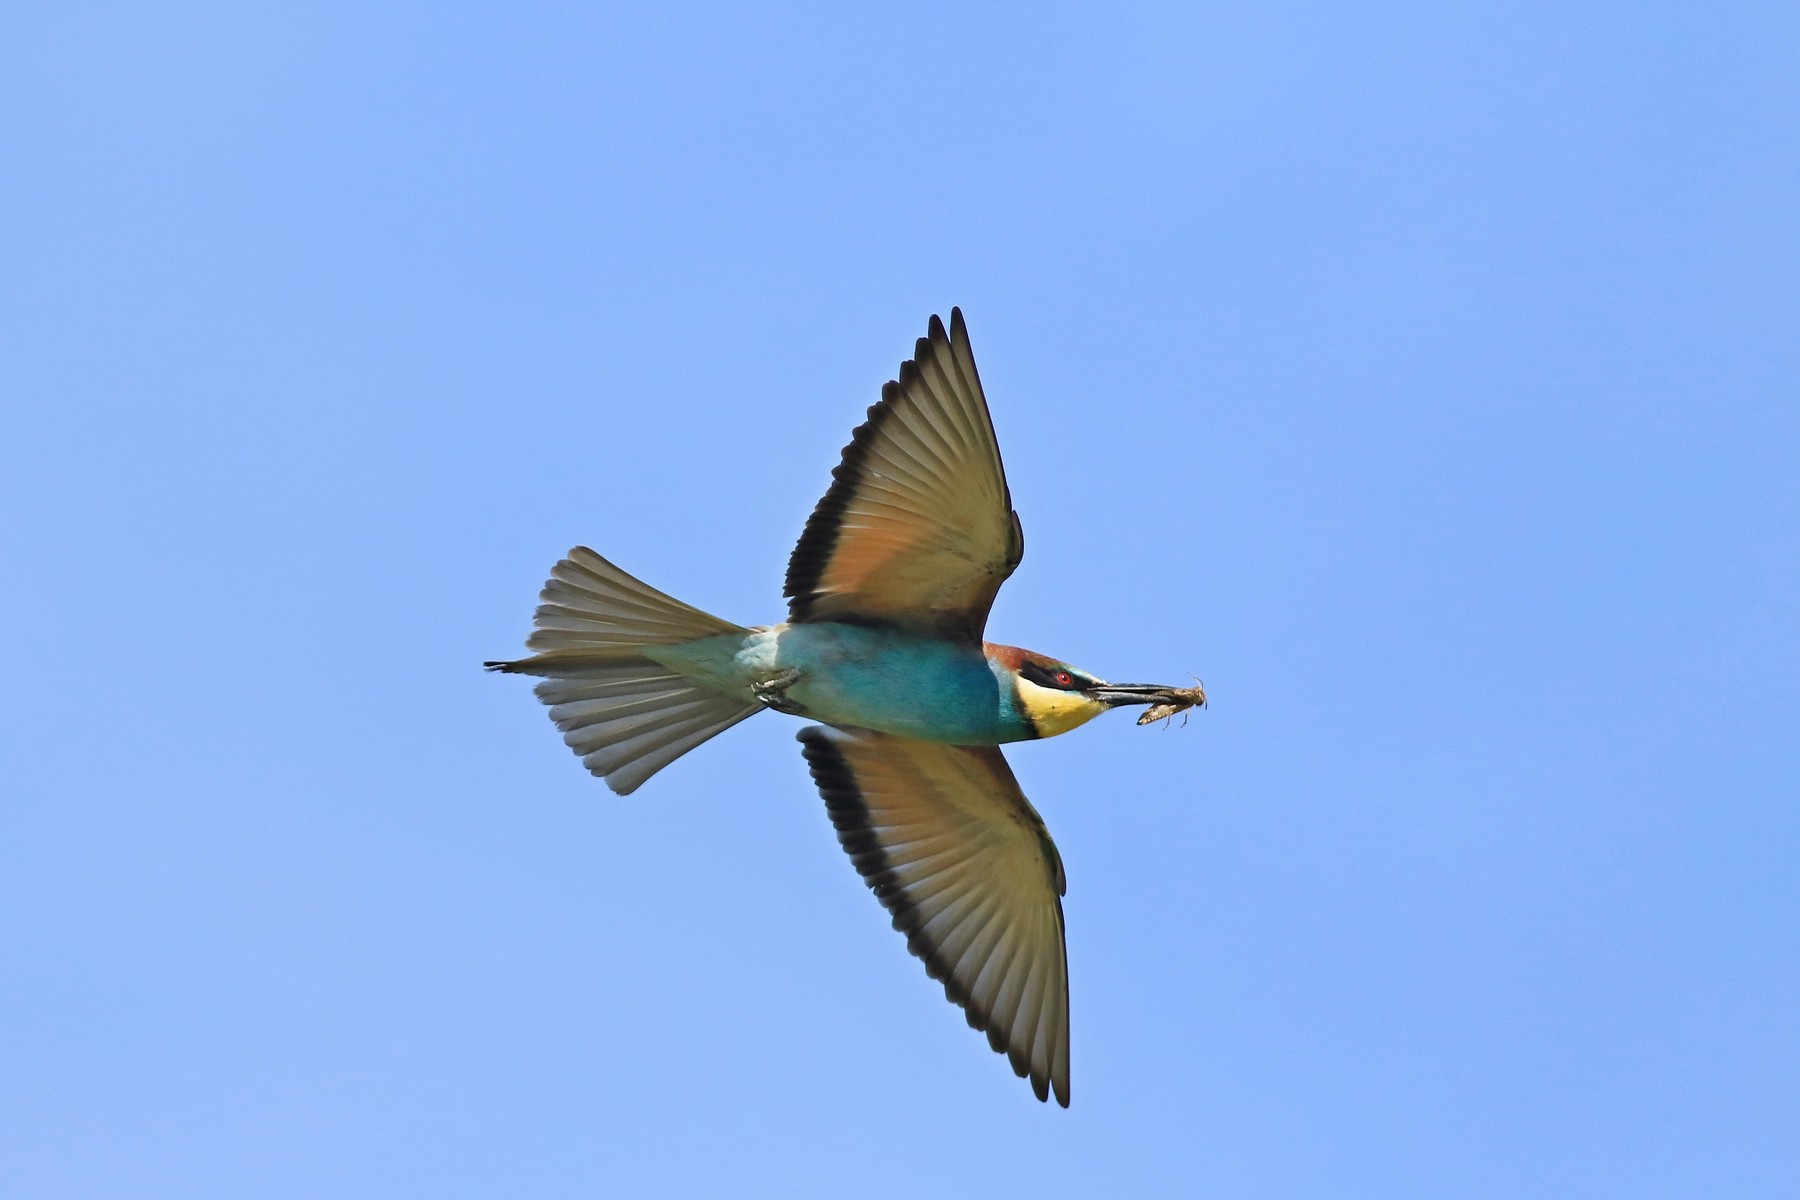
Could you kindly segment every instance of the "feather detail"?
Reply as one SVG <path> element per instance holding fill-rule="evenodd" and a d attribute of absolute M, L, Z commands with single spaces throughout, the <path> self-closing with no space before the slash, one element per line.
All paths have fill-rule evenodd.
<path fill-rule="evenodd" d="M 487 663 L 492 670 L 545 677 L 536 690 L 567 743 L 591 771 L 621 795 L 634 791 L 661 768 L 713 736 L 762 710 L 762 706 L 722 693 L 645 656 L 642 650 L 749 631 L 685 604 L 636 579 L 585 547 L 577 547 L 555 566 L 544 588 L 528 647 L 542 652 L 523 660 Z"/>
<path fill-rule="evenodd" d="M 1057 850 L 997 748 L 953 746 L 852 729 L 811 726 L 798 733 L 807 762 L 845 850 L 929 974 L 1021 1076 L 1029 1078 L 1037 1098 L 1069 1103 L 1068 999 L 1061 901 L 1066 884 Z"/>
<path fill-rule="evenodd" d="M 790 559 L 785 588 L 792 622 L 837 621 L 902 625 L 962 640 L 978 640 L 997 590 L 1023 557 L 1023 533 L 1013 509 L 990 417 L 960 311 L 953 309 L 950 330 L 934 315 L 924 337 L 845 448 L 831 486 L 810 517 Z"/>

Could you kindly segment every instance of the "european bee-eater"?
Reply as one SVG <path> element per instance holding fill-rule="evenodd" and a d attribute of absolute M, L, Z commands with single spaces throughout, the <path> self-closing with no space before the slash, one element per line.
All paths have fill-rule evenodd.
<path fill-rule="evenodd" d="M 535 690 L 569 745 L 617 794 L 629 794 L 670 761 L 765 708 L 811 719 L 797 736 L 842 845 L 928 972 L 1037 1094 L 1069 1104 L 1069 1042 L 1062 861 L 1042 820 L 1022 792 L 998 745 L 1062 734 L 1117 705 L 1154 704 L 1158 715 L 1205 702 L 1199 689 L 1112 684 L 1060 660 L 982 639 L 996 591 L 1022 560 L 1023 540 L 961 312 L 953 308 L 948 332 L 937 317 L 854 435 L 790 557 L 786 578 L 788 622 L 747 628 L 710 616 L 640 582 L 586 548 L 576 548 L 553 568 L 536 612 L 529 659 L 488 663 L 489 669 L 545 677 Z"/>

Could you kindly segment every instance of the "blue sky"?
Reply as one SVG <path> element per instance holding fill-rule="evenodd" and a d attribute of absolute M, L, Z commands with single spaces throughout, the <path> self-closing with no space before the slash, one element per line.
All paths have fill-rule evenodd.
<path fill-rule="evenodd" d="M 0 809 L 0 1192 L 21 1197 L 703 1196 L 1788 1197 L 1800 1193 L 1800 625 L 1800 165 L 1800 17 L 1773 4 L 658 5 L 332 5 L 24 5 L 0 40 L 0 443 L 5 803 Z M 549 563 L 579 542 L 686 600 L 743 623 L 776 620 L 784 559 L 849 432 L 935 311 L 966 311 L 1029 545 L 989 632 L 1119 679 L 1206 679 L 1213 708 L 1169 732 L 1115 718 L 1010 755 L 1067 863 L 1075 1107 L 1041 1107 L 927 981 L 837 848 L 784 717 L 759 716 L 619 800 L 578 767 L 520 681 L 482 675 L 479 661 L 516 653 Z"/>

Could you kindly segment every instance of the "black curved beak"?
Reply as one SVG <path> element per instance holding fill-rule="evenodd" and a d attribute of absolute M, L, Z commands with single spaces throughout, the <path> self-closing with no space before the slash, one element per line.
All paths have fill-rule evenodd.
<path fill-rule="evenodd" d="M 1138 704 L 1157 705 L 1173 705 L 1183 708 L 1206 704 L 1206 699 L 1202 687 L 1180 688 L 1166 685 L 1130 684 L 1099 684 L 1085 690 L 1090 698 L 1113 707 Z"/>

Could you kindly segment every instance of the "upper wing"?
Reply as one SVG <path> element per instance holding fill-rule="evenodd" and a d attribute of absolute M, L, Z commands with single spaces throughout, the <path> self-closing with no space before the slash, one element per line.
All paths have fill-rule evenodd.
<path fill-rule="evenodd" d="M 1041 1101 L 1052 1087 L 1061 1106 L 1069 1103 L 1068 995 L 1061 896 L 1066 888 L 1060 858 L 1041 819 L 1024 796 L 998 748 L 953 746 L 852 729 L 811 726 L 799 731 L 804 753 L 844 847 L 933 979 L 943 982 L 948 998 L 967 1009 L 967 1018 L 1032 1086 Z"/>
<path fill-rule="evenodd" d="M 952 309 L 949 334 L 936 316 L 908 360 L 845 448 L 830 489 L 815 508 L 791 557 L 784 589 L 792 621 L 878 619 L 978 641 L 996 592 L 1023 557 L 1023 534 L 1011 502 L 998 449 L 960 309 Z"/>

